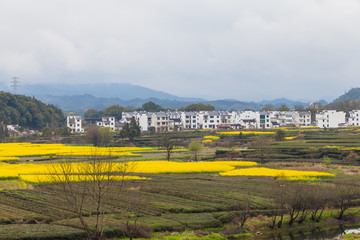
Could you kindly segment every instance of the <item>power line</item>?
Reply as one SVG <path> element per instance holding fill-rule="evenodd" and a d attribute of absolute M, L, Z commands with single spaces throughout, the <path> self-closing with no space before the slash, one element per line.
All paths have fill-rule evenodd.
<path fill-rule="evenodd" d="M 11 87 L 13 88 L 13 92 L 15 95 L 18 88 L 19 86 L 20 88 L 20 81 L 18 80 L 19 78 L 15 76 L 11 78 Z"/>

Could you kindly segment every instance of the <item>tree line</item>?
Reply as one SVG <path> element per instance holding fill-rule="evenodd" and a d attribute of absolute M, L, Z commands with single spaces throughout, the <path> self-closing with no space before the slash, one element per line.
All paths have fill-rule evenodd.
<path fill-rule="evenodd" d="M 57 127 L 61 127 L 65 125 L 65 118 L 63 112 L 58 108 L 52 105 L 46 104 L 39 101 L 34 98 L 28 97 L 21 95 L 14 95 L 10 93 L 4 92 L 0 92 L 0 122 L 9 125 L 18 125 L 22 127 L 38 130 L 42 129 L 46 126 Z"/>

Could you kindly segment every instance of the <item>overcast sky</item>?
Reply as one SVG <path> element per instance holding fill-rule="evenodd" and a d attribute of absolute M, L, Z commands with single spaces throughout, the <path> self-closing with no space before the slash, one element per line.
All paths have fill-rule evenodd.
<path fill-rule="evenodd" d="M 22 84 L 48 82 L 126 82 L 165 91 L 179 96 L 213 98 L 233 98 L 241 100 L 258 100 L 285 97 L 292 99 L 317 99 L 328 96 L 336 97 L 352 87 L 360 87 L 360 0 L 216 0 L 96 0 L 0 0 L 0 81 L 8 83 L 11 76 L 19 76 Z"/>

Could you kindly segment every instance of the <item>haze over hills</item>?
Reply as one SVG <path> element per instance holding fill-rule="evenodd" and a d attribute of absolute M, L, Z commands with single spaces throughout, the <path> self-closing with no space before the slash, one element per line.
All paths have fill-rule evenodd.
<path fill-rule="evenodd" d="M 266 104 L 271 104 L 276 108 L 285 103 L 288 107 L 293 108 L 300 106 L 307 107 L 310 102 L 295 101 L 284 98 L 280 98 L 272 100 L 264 100 L 259 102 L 247 101 L 243 101 L 235 99 L 213 100 L 209 101 L 201 98 L 189 98 L 176 96 L 165 92 L 127 83 L 108 83 L 86 84 L 72 84 L 49 83 L 47 84 L 26 84 L 21 86 L 19 93 L 29 96 L 33 96 L 42 101 L 48 104 L 52 104 L 60 108 L 65 112 L 70 112 L 83 113 L 86 109 L 93 108 L 100 110 L 105 109 L 108 105 L 119 104 L 125 106 L 140 107 L 147 102 L 152 101 L 166 108 L 177 109 L 195 103 L 204 103 L 213 105 L 218 110 L 260 110 Z"/>
<path fill-rule="evenodd" d="M 202 101 L 205 99 L 197 98 L 188 98 L 180 97 L 161 91 L 159 91 L 144 87 L 127 83 L 103 83 L 81 84 L 69 84 L 51 83 L 46 84 L 29 84 L 23 85 L 21 89 L 21 93 L 28 95 L 32 95 L 36 96 L 43 95 L 61 96 L 66 95 L 78 95 L 89 94 L 101 98 L 118 98 L 124 100 L 136 99 L 137 98 L 145 99 L 154 97 L 160 99 L 164 99 L 184 101 Z"/>

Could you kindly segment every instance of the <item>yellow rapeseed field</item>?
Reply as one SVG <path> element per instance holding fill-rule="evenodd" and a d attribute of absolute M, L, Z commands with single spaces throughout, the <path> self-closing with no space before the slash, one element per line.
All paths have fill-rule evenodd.
<path fill-rule="evenodd" d="M 158 161 L 146 161 L 142 162 L 137 162 L 135 167 L 134 172 L 139 173 L 178 173 L 201 172 L 220 172 L 229 171 L 235 169 L 235 167 L 243 167 L 256 166 L 257 164 L 256 162 L 240 161 L 223 161 L 201 162 L 180 162 Z"/>
<path fill-rule="evenodd" d="M 228 132 L 217 132 L 217 134 L 228 135 L 239 135 L 240 133 L 245 134 L 251 134 L 260 135 L 275 134 L 275 132 L 270 132 L 272 131 L 267 132 L 261 131 L 230 131 Z"/>
<path fill-rule="evenodd" d="M 244 169 L 237 169 L 226 172 L 219 173 L 221 174 L 219 175 L 226 176 L 268 176 L 275 177 L 286 180 L 313 180 L 318 178 L 329 177 L 333 177 L 336 175 L 329 173 L 324 172 L 308 171 L 286 170 L 273 169 L 265 168 L 246 168 Z"/>
<path fill-rule="evenodd" d="M 8 161 L 19 160 L 19 157 L 0 157 L 0 161 Z"/>
<path fill-rule="evenodd" d="M 296 138 L 296 136 L 291 136 L 293 137 L 286 137 L 283 139 L 288 140 L 292 140 Z"/>
<path fill-rule="evenodd" d="M 220 139 L 220 137 L 218 136 L 204 136 L 204 138 L 203 136 L 204 140 L 211 140 L 215 141 Z"/>
<path fill-rule="evenodd" d="M 178 173 L 201 172 L 220 172 L 233 170 L 238 166 L 255 166 L 258 164 L 254 162 L 238 161 L 225 161 L 203 162 L 180 162 L 158 161 L 140 161 L 138 162 L 127 162 L 126 164 L 132 166 L 132 172 L 137 173 Z M 53 169 L 59 169 L 60 164 L 36 164 L 32 163 L 26 164 L 10 164 L 0 163 L 0 178 L 5 179 L 16 178 L 20 175 L 39 175 L 52 173 Z M 87 163 L 69 163 L 71 174 L 83 174 L 81 171 Z M 114 172 L 121 171 L 124 167 L 124 163 L 115 163 L 112 168 Z"/>
<path fill-rule="evenodd" d="M 107 148 L 87 146 L 72 146 L 61 144 L 42 144 L 20 143 L 0 143 L 0 162 L 2 158 L 16 157 L 37 156 L 92 156 L 97 155 L 104 156 L 102 155 L 124 156 L 141 156 L 140 152 L 141 153 L 156 152 L 162 152 L 165 150 L 160 150 L 156 148 L 150 148 L 128 147 L 119 147 Z M 176 149 L 176 151 L 187 151 L 184 149 Z"/>

